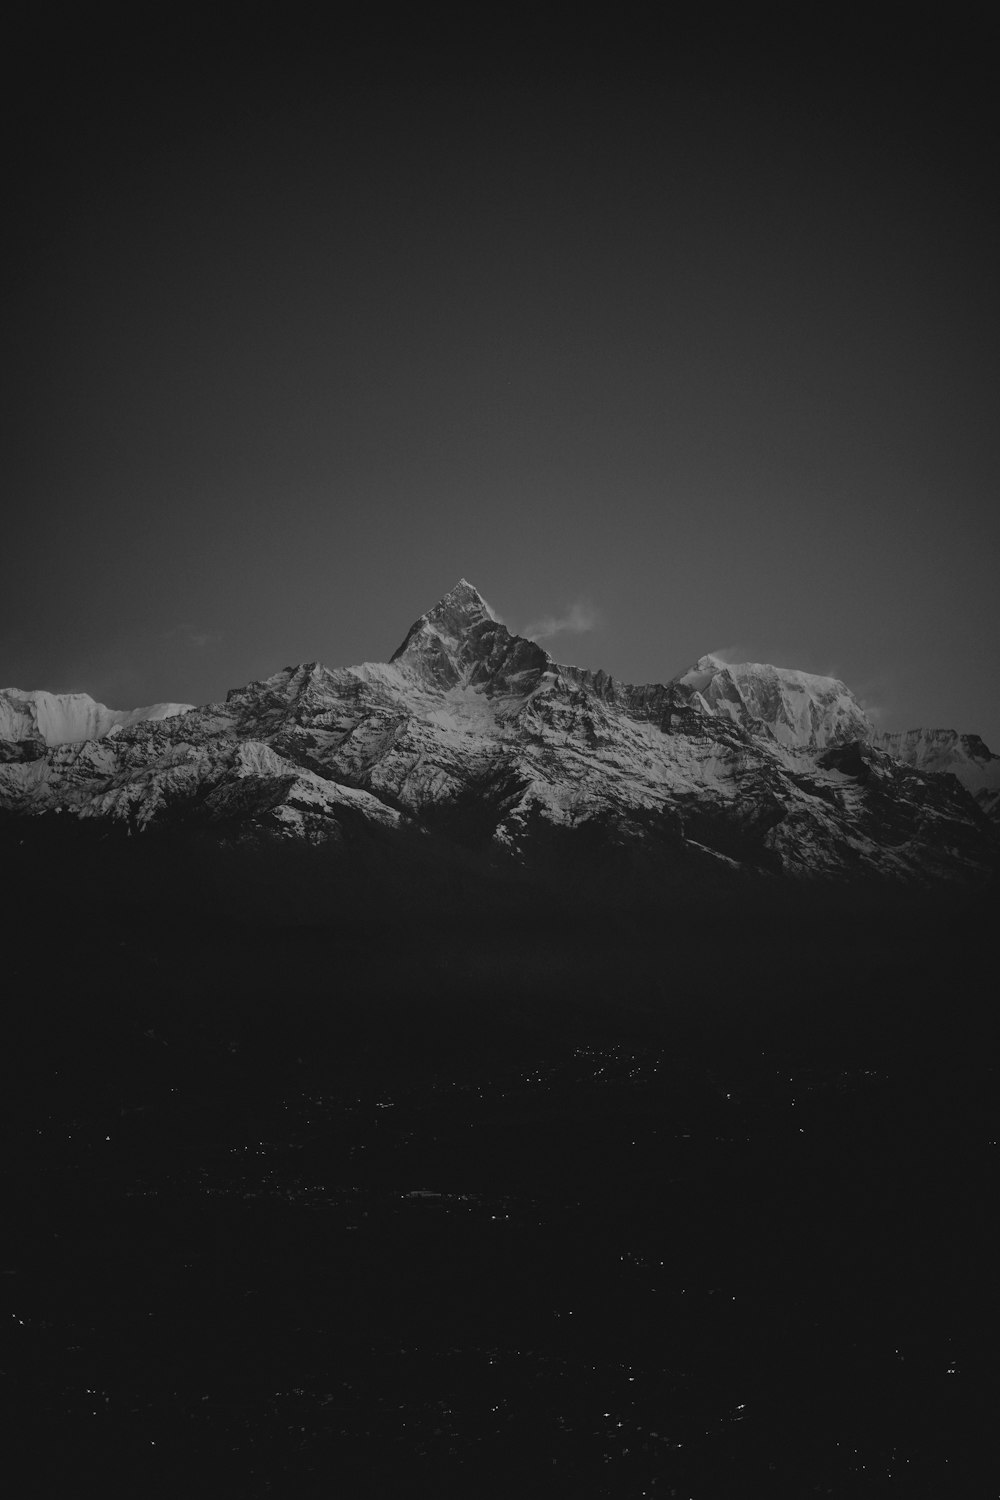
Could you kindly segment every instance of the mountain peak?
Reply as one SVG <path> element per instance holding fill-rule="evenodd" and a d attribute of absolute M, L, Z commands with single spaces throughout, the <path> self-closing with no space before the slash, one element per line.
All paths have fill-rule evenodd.
<path fill-rule="evenodd" d="M 512 635 L 472 584 L 463 578 L 412 626 L 401 644 L 389 660 L 411 668 L 427 681 L 439 687 L 451 687 L 460 683 L 495 690 L 510 688 L 512 675 L 519 678 L 526 672 L 538 674 L 549 664 L 547 654 L 535 644 Z"/>
<path fill-rule="evenodd" d="M 390 658 L 392 662 L 425 650 L 433 642 L 438 646 L 456 646 L 469 631 L 486 624 L 497 624 L 496 617 L 476 588 L 463 578 L 434 605 L 414 622 L 403 641 Z"/>
<path fill-rule="evenodd" d="M 694 705 L 714 714 L 724 714 L 738 723 L 763 722 L 778 742 L 790 748 L 819 748 L 850 740 L 872 740 L 875 730 L 855 696 L 841 680 L 763 663 L 728 662 L 712 652 L 700 658 L 696 665 L 674 679 L 674 683 L 689 696 Z"/>
<path fill-rule="evenodd" d="M 476 587 L 463 577 L 439 602 L 431 613 L 446 608 L 453 609 L 457 608 L 484 615 L 488 618 L 495 621 L 497 617 Z"/>

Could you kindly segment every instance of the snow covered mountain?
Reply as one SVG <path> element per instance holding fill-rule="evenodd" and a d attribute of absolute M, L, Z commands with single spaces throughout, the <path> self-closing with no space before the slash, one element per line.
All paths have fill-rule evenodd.
<path fill-rule="evenodd" d="M 163 719 L 187 712 L 194 704 L 159 703 L 131 710 L 112 710 L 85 694 L 53 694 L 39 690 L 25 692 L 14 688 L 0 689 L 0 760 L 25 759 L 43 755 L 47 748 L 101 738 L 121 727 L 140 721 Z"/>
<path fill-rule="evenodd" d="M 870 740 L 875 730 L 849 689 L 836 679 L 755 663 L 730 664 L 708 654 L 673 681 L 688 692 L 690 701 L 706 712 L 726 716 L 751 731 L 765 726 L 781 746 L 814 750 L 853 740 Z"/>
<path fill-rule="evenodd" d="M 902 733 L 887 732 L 875 736 L 874 743 L 902 763 L 930 774 L 952 774 L 973 794 L 984 811 L 995 817 L 1000 815 L 1000 756 L 993 754 L 978 735 L 957 733 L 950 729 L 915 729 Z"/>
<path fill-rule="evenodd" d="M 66 709 L 59 720 L 41 694 L 6 694 L 16 730 L 20 703 L 33 704 L 35 732 L 5 734 L 7 764 L 0 766 L 0 808 L 19 820 L 54 812 L 131 829 L 198 828 L 235 843 L 299 842 L 349 847 L 368 829 L 459 847 L 487 867 L 527 871 L 552 858 L 594 862 L 609 870 L 633 859 L 670 870 L 847 881 L 871 879 L 924 887 L 943 882 L 981 882 L 997 869 L 998 831 L 972 794 L 995 788 L 996 758 L 972 736 L 878 737 L 850 690 L 834 679 L 757 664 L 728 664 L 710 655 L 666 685 L 631 686 L 589 669 L 558 664 L 536 643 L 512 634 L 464 579 L 413 625 L 389 662 L 335 669 L 308 662 L 230 691 L 224 702 L 182 711 L 138 710 L 100 731 L 101 715 Z"/>

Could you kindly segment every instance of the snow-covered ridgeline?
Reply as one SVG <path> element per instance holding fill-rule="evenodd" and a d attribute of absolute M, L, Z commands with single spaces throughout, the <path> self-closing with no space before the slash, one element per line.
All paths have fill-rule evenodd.
<path fill-rule="evenodd" d="M 951 773 L 968 789 L 987 813 L 1000 812 L 1000 755 L 993 754 L 979 736 L 974 734 L 960 734 L 950 729 L 928 729 L 923 728 L 900 732 L 880 733 L 875 740 L 876 745 L 902 763 L 931 774 Z"/>
<path fill-rule="evenodd" d="M 790 748 L 817 749 L 854 740 L 871 740 L 876 731 L 849 687 L 837 679 L 761 663 L 727 663 L 709 653 L 673 681 L 705 712 L 724 715 L 745 726 L 754 720 L 766 725 L 780 745 Z"/>
<path fill-rule="evenodd" d="M 129 710 L 114 710 L 83 693 L 55 694 L 42 690 L 25 691 L 15 688 L 0 689 L 0 742 L 12 746 L 33 744 L 41 749 L 102 738 L 116 729 L 140 721 L 165 719 L 191 710 L 192 704 L 160 703 Z"/>
<path fill-rule="evenodd" d="M 666 684 L 630 685 L 584 668 L 560 666 L 536 643 L 512 634 L 465 580 L 414 624 L 389 662 L 332 669 L 311 661 L 229 691 L 225 701 L 178 714 L 181 704 L 117 713 L 80 696 L 7 693 L 8 721 L 23 731 L 0 750 L 0 806 L 25 815 L 53 810 L 123 821 L 136 830 L 163 821 L 226 826 L 225 837 L 290 836 L 320 842 L 349 840 L 357 826 L 448 828 L 453 836 L 525 859 L 548 828 L 573 829 L 590 824 L 626 843 L 712 851 L 712 857 L 795 875 L 880 876 L 920 881 L 991 868 L 996 841 L 954 778 L 968 768 L 988 792 L 1000 760 L 971 736 L 879 737 L 852 692 L 839 680 L 758 663 L 731 664 L 709 655 Z"/>

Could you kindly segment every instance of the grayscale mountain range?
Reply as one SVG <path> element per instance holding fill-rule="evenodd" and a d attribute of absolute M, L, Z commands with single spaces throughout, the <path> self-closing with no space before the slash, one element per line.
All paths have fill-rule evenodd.
<path fill-rule="evenodd" d="M 597 671 L 556 663 L 542 647 L 509 631 L 465 579 L 413 624 L 390 661 L 333 669 L 312 661 L 231 690 L 223 703 L 110 710 L 85 695 L 0 691 L 0 812 L 29 831 L 33 820 L 51 815 L 152 835 L 159 829 L 198 829 L 227 844 L 266 846 L 274 842 L 347 847 L 367 830 L 457 844 L 493 869 L 528 869 L 556 845 L 567 858 L 651 854 L 675 871 L 746 873 L 767 879 L 889 882 L 915 888 L 982 883 L 996 871 L 1000 846 L 1000 761 L 976 735 L 936 729 L 879 734 L 848 687 L 836 679 L 756 663 L 729 664 L 710 654 L 666 684 L 630 685 Z"/>

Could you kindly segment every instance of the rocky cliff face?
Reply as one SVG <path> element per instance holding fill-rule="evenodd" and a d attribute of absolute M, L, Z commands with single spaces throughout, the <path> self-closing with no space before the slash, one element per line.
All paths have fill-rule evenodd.
<path fill-rule="evenodd" d="M 636 686 L 554 661 L 539 645 L 512 634 L 464 580 L 412 626 L 390 661 L 334 670 L 309 662 L 231 691 L 224 702 L 164 716 L 145 710 L 98 736 L 69 735 L 40 749 L 36 736 L 9 737 L 0 777 L 0 807 L 18 818 L 53 812 L 133 829 L 200 827 L 229 840 L 337 843 L 358 827 L 443 839 L 507 868 L 529 868 L 557 847 L 571 858 L 601 860 L 654 855 L 661 866 L 846 882 L 867 878 L 919 886 L 987 880 L 997 863 L 997 832 L 956 772 L 991 778 L 999 761 L 970 737 L 943 742 L 936 760 L 921 742 L 878 737 L 848 688 L 834 680 L 757 664 L 731 665 L 709 656 L 667 685 Z"/>

